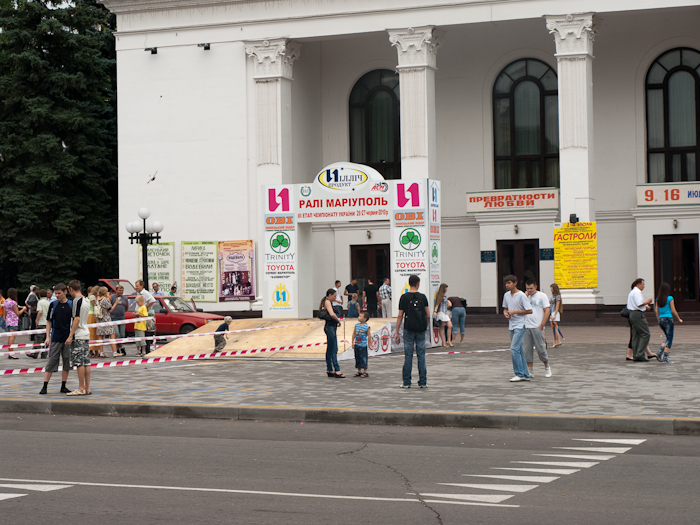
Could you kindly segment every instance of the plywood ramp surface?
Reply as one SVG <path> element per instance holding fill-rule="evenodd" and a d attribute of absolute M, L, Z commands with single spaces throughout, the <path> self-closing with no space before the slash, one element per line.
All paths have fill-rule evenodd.
<path fill-rule="evenodd" d="M 246 350 L 318 343 L 325 343 L 324 323 L 314 319 L 241 319 L 231 322 L 231 330 L 274 327 L 270 329 L 238 333 L 229 333 L 227 344 L 223 351 Z M 214 336 L 207 336 L 178 338 L 166 344 L 150 354 L 149 357 L 183 356 L 213 352 L 214 346 Z M 313 347 L 267 352 L 253 354 L 241 357 L 260 358 L 325 358 L 326 344 Z M 342 342 L 343 338 L 350 341 L 356 320 L 352 319 L 338 327 L 337 334 L 339 354 L 346 350 L 352 352 L 351 344 Z M 193 333 L 202 333 L 213 332 L 220 324 L 220 320 L 196 329 Z M 372 331 L 378 330 L 392 319 L 371 319 L 369 323 Z"/>

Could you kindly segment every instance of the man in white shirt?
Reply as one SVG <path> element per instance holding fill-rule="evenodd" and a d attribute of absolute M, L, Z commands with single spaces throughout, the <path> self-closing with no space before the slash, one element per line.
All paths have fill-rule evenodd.
<path fill-rule="evenodd" d="M 639 277 L 632 284 L 631 290 L 628 296 L 627 304 L 627 308 L 630 312 L 629 318 L 632 330 L 632 345 L 634 361 L 647 362 L 650 360 L 646 357 L 646 351 L 650 338 L 649 326 L 643 312 L 651 309 L 652 298 L 645 300 L 642 293 L 645 287 L 645 281 Z"/>
<path fill-rule="evenodd" d="M 379 289 L 379 293 L 381 300 L 381 309 L 383 318 L 387 318 L 391 317 L 392 295 L 392 290 L 390 284 L 390 279 L 386 277 L 382 285 Z"/>
<path fill-rule="evenodd" d="M 336 291 L 336 297 L 333 302 L 332 307 L 334 311 L 339 318 L 342 317 L 343 303 L 343 297 L 341 293 L 341 281 L 336 279 L 334 288 Z"/>
<path fill-rule="evenodd" d="M 512 382 L 529 381 L 530 379 L 523 351 L 522 342 L 525 331 L 525 317 L 533 312 L 529 301 L 525 294 L 517 288 L 517 277 L 513 275 L 507 275 L 504 280 L 507 291 L 504 295 L 502 306 L 504 315 L 509 321 L 509 329 L 511 341 L 511 355 L 515 376 L 509 380 Z"/>
<path fill-rule="evenodd" d="M 525 321 L 526 331 L 523 338 L 523 348 L 530 378 L 534 377 L 533 370 L 533 346 L 536 350 L 539 358 L 544 364 L 545 368 L 545 378 L 553 376 L 550 368 L 546 348 L 544 328 L 550 313 L 550 301 L 546 294 L 537 290 L 537 282 L 529 279 L 526 283 L 526 292 L 532 308 L 532 313 L 527 316 Z"/>
<path fill-rule="evenodd" d="M 87 318 L 89 314 L 90 307 L 90 303 L 82 294 L 80 281 L 74 280 L 69 283 L 68 288 L 73 299 L 72 310 L 73 321 L 75 329 L 72 341 L 70 347 L 70 364 L 77 368 L 79 383 L 79 388 L 67 394 L 71 396 L 88 395 L 92 394 L 90 387 L 90 374 L 89 341 L 90 337 L 89 330 L 87 326 Z"/>

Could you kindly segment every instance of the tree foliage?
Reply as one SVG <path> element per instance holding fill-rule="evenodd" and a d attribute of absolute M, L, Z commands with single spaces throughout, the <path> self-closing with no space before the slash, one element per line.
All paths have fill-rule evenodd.
<path fill-rule="evenodd" d="M 31 284 L 46 286 L 76 278 L 90 283 L 100 276 L 114 276 L 117 268 L 116 187 L 116 67 L 112 15 L 94 0 L 78 0 L 67 2 L 40 0 L 1 0 L 0 5 L 0 189 L 0 285 L 26 289 Z"/>

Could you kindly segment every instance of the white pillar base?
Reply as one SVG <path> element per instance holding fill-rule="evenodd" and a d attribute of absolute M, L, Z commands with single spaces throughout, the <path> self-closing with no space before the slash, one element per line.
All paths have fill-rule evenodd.
<path fill-rule="evenodd" d="M 562 302 L 564 306 L 564 311 L 566 311 L 566 304 L 575 304 L 579 305 L 584 304 L 590 305 L 597 304 L 603 304 L 603 297 L 599 296 L 600 290 L 596 288 L 597 289 L 565 289 L 561 291 Z"/>

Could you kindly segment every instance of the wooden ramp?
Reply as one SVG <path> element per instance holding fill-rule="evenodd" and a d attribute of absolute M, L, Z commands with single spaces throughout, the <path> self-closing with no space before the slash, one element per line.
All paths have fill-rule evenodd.
<path fill-rule="evenodd" d="M 227 344 L 223 351 L 246 350 L 293 346 L 326 342 L 326 336 L 324 332 L 324 322 L 320 322 L 316 319 L 242 319 L 231 322 L 231 330 L 274 327 L 269 329 L 238 333 L 229 333 Z M 196 354 L 211 353 L 214 349 L 214 336 L 176 338 L 148 355 L 151 357 L 183 356 Z M 254 359 L 284 358 L 307 359 L 325 359 L 326 344 L 312 347 L 247 354 L 239 356 Z M 346 351 L 353 352 L 350 342 L 356 319 L 350 319 L 341 323 L 337 330 L 338 348 L 339 355 Z M 191 333 L 202 333 L 213 332 L 220 324 L 220 320 L 199 328 Z M 391 319 L 370 319 L 369 323 L 372 331 L 378 330 Z"/>

